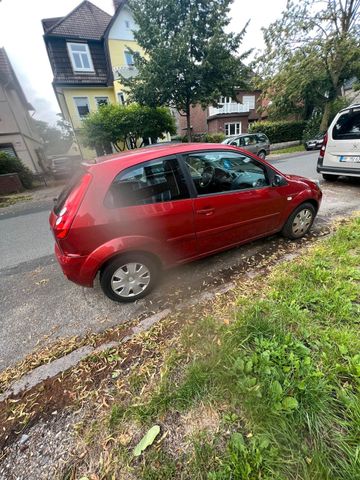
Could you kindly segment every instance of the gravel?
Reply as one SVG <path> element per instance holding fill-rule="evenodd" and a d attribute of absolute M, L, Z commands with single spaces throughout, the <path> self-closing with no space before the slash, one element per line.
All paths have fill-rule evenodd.
<path fill-rule="evenodd" d="M 81 420 L 79 414 L 61 413 L 53 412 L 53 418 L 46 420 L 41 420 L 37 424 L 30 428 L 11 445 L 0 452 L 0 480 L 45 480 L 49 479 L 54 480 L 70 459 L 76 445 L 76 438 L 74 432 L 74 425 Z"/>

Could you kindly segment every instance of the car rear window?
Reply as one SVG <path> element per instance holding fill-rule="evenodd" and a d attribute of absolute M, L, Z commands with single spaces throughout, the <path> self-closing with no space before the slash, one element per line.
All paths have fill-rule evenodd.
<path fill-rule="evenodd" d="M 81 168 L 81 169 L 76 172 L 71 178 L 65 187 L 54 202 L 54 209 L 53 209 L 55 214 L 58 215 L 62 209 L 68 197 L 73 190 L 80 182 L 85 173 L 85 170 Z"/>
<path fill-rule="evenodd" d="M 340 115 L 336 123 L 333 128 L 332 135 L 334 140 L 360 139 L 360 108 L 355 110 L 351 110 Z"/>

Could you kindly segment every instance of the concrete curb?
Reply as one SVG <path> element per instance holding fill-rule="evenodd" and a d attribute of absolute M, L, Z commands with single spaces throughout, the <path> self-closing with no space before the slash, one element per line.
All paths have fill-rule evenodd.
<path fill-rule="evenodd" d="M 100 353 L 116 347 L 130 340 L 137 335 L 149 330 L 154 325 L 168 316 L 173 312 L 169 309 L 165 309 L 140 321 L 137 325 L 132 328 L 130 334 L 126 336 L 118 342 L 108 342 L 97 347 L 87 346 L 83 346 L 62 357 L 59 358 L 47 364 L 39 366 L 32 371 L 26 374 L 21 378 L 13 383 L 10 388 L 0 395 L 0 403 L 20 394 L 25 394 L 38 385 L 45 381 L 65 372 L 74 367 L 90 355 Z M 234 288 L 235 284 L 231 281 L 215 288 L 208 292 L 204 292 L 195 299 L 187 300 L 181 303 L 175 307 L 175 312 L 187 308 L 192 307 L 202 302 L 211 300 L 218 295 L 223 294 Z"/>
<path fill-rule="evenodd" d="M 154 325 L 166 317 L 172 312 L 168 308 L 154 315 L 141 320 L 138 325 L 132 328 L 131 333 L 119 342 L 110 342 L 103 344 L 98 347 L 84 346 L 77 349 L 68 354 L 49 363 L 38 367 L 13 383 L 10 388 L 0 395 L 0 403 L 5 401 L 11 397 L 16 396 L 22 393 L 26 393 L 44 381 L 53 378 L 59 374 L 64 373 L 71 368 L 75 366 L 90 355 L 100 353 L 116 347 L 126 342 L 138 334 L 148 330 Z"/>

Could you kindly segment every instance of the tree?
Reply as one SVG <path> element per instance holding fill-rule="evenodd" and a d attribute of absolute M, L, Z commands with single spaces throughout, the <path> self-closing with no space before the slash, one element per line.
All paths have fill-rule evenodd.
<path fill-rule="evenodd" d="M 250 52 L 235 56 L 246 30 L 246 25 L 240 34 L 225 33 L 224 29 L 229 23 L 229 6 L 233 0 L 130 0 L 129 4 L 139 28 L 133 33 L 144 53 L 142 57 L 134 51 L 134 61 L 138 71 L 138 75 L 128 80 L 123 77 L 122 82 L 130 88 L 132 99 L 142 104 L 152 106 L 164 105 L 174 108 L 187 118 L 187 137 L 191 140 L 190 107 L 199 103 L 204 107 L 210 104 L 216 105 L 220 95 L 234 95 L 234 87 L 245 87 L 249 71 L 242 62 Z"/>
<path fill-rule="evenodd" d="M 154 142 L 159 138 L 163 138 L 165 132 L 175 134 L 175 127 L 174 120 L 167 108 L 154 108 L 143 106 L 134 103 L 129 105 L 110 104 L 102 106 L 99 110 L 89 115 L 84 119 L 82 135 L 84 144 L 93 148 L 106 151 L 108 145 L 113 144 L 118 151 L 123 151 L 126 147 L 132 149 L 137 147 L 141 138 L 140 146 L 147 142 L 149 138 Z"/>
<path fill-rule="evenodd" d="M 289 0 L 281 18 L 263 30 L 266 48 L 262 55 L 257 58 L 258 74 L 263 79 L 262 86 L 273 103 L 268 110 L 277 116 L 281 110 L 285 113 L 298 113 L 304 118 L 309 118 L 314 110 L 321 109 L 322 115 L 320 130 L 326 131 L 331 113 L 331 105 L 341 94 L 341 87 L 345 81 L 360 74 L 360 0 L 303 0 L 299 3 Z"/>
<path fill-rule="evenodd" d="M 39 120 L 35 120 L 36 127 L 44 143 L 44 149 L 47 155 L 58 155 L 67 152 L 74 140 L 74 135 L 72 130 L 70 126 L 62 118 L 57 122 L 58 126 L 51 126 L 46 122 Z M 57 115 L 61 116 L 60 114 Z"/>

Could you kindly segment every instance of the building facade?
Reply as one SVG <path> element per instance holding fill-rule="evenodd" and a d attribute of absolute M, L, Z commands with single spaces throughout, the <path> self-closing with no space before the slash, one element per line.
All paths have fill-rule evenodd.
<path fill-rule="evenodd" d="M 251 91 L 238 90 L 236 94 L 236 98 L 221 96 L 216 107 L 210 106 L 204 109 L 199 105 L 192 107 L 190 117 L 192 134 L 199 135 L 209 133 L 223 133 L 227 136 L 231 136 L 243 133 L 247 133 L 250 123 L 264 118 L 258 113 L 258 109 L 262 106 L 260 95 L 262 91 L 258 90 Z M 177 123 L 178 135 L 186 135 L 186 117 L 179 115 L 177 119 Z"/>
<path fill-rule="evenodd" d="M 54 76 L 53 83 L 54 90 L 63 115 L 71 124 L 77 137 L 83 158 L 94 158 L 97 154 L 110 153 L 111 149 L 106 152 L 100 151 L 96 152 L 81 145 L 81 139 L 79 135 L 82 125 L 82 121 L 89 113 L 97 110 L 101 105 L 111 103 L 126 103 L 126 94 L 119 80 L 121 75 L 128 78 L 137 73 L 134 64 L 133 56 L 130 50 L 141 53 L 141 49 L 137 44 L 133 35 L 136 25 L 130 9 L 127 7 L 126 0 L 114 0 L 115 14 L 111 16 L 90 2 L 85 0 L 66 16 L 42 20 L 44 32 L 44 39 Z"/>
<path fill-rule="evenodd" d="M 45 160 L 42 141 L 38 133 L 34 122 L 29 112 L 34 112 L 32 105 L 28 102 L 11 64 L 4 48 L 0 48 L 0 150 L 19 158 L 33 173 L 42 173 Z"/>

